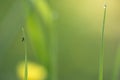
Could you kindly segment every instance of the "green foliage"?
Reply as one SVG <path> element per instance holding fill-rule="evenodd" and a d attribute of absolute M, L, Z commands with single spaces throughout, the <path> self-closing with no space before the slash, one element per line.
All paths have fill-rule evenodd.
<path fill-rule="evenodd" d="M 27 28 L 26 26 L 27 33 L 33 48 L 34 48 L 34 50 L 37 55 L 38 59 L 39 59 L 41 64 L 45 66 L 48 72 L 48 80 L 54 80 L 53 78 L 55 77 L 53 69 L 55 63 L 53 61 L 55 60 L 52 60 L 54 55 L 54 45 L 55 47 L 54 43 L 55 39 L 54 32 L 54 27 L 53 23 L 52 12 L 48 4 L 45 0 L 32 0 L 27 2 L 27 12 L 26 16 L 27 14 L 26 20 L 27 20 L 26 24 L 27 22 Z"/>

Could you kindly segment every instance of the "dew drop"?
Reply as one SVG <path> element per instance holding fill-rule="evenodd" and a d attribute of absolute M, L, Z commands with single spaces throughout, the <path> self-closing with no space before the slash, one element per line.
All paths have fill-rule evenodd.
<path fill-rule="evenodd" d="M 104 8 L 108 7 L 106 6 L 108 5 L 104 4 Z"/>

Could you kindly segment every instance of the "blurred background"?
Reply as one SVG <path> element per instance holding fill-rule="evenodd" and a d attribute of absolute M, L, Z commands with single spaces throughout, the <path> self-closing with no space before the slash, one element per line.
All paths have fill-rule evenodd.
<path fill-rule="evenodd" d="M 22 42 L 23 33 L 20 27 L 24 26 L 27 36 L 28 63 L 29 80 L 47 80 L 47 77 L 51 74 L 50 69 L 54 70 L 58 79 L 56 80 L 98 80 L 98 70 L 99 66 L 98 64 L 99 60 L 100 48 L 101 32 L 104 7 L 104 0 L 48 0 L 44 1 L 45 0 L 39 0 L 38 4 L 31 0 L 31 3 L 26 1 L 27 6 L 24 1 L 18 0 L 0 0 L 0 80 L 23 80 L 24 68 L 24 56 L 25 52 L 24 47 L 24 42 Z M 105 36 L 104 44 L 105 48 L 104 63 L 104 80 L 113 80 L 112 78 L 114 75 L 116 64 L 119 71 L 120 45 L 120 35 L 119 37 L 120 31 L 120 9 L 119 0 L 107 0 L 107 13 L 106 17 Z M 39 10 L 38 12 L 34 10 L 36 8 L 43 10 L 43 14 L 50 11 L 45 11 L 50 9 L 52 13 L 47 13 L 52 15 L 52 24 L 54 25 L 54 29 L 50 26 L 52 25 L 46 22 L 51 20 L 45 18 L 45 22 L 43 17 L 48 17 L 45 15 L 39 14 Z M 26 15 L 28 19 L 30 15 L 34 15 L 31 17 L 36 17 L 41 19 L 36 21 L 36 18 L 31 18 L 33 23 L 28 22 L 28 25 L 34 25 L 30 27 L 27 27 L 26 26 L 26 20 L 27 22 Z M 36 22 L 41 25 L 42 29 L 37 27 L 35 29 Z M 38 7 L 40 1 L 43 1 L 42 8 Z M 57 67 L 45 67 L 50 65 L 51 63 Z M 55 54 L 50 53 L 51 47 Z M 48 55 L 47 57 L 44 54 L 41 56 L 41 52 L 42 52 Z M 53 43 L 55 46 L 48 46 Z M 36 36 L 36 32 L 41 33 Z M 29 7 L 29 11 L 26 10 L 27 7 Z M 50 63 L 48 58 L 52 59 Z M 43 32 L 44 36 L 40 37 Z M 45 57 L 41 61 L 42 56 Z M 46 6 L 50 8 L 48 9 L 46 7 Z M 44 60 L 48 60 L 48 63 L 47 61 Z"/>

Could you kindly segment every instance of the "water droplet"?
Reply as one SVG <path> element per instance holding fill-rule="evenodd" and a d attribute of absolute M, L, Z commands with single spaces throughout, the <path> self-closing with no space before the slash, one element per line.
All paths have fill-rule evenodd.
<path fill-rule="evenodd" d="M 108 5 L 104 4 L 104 8 L 108 7 L 106 6 Z"/>

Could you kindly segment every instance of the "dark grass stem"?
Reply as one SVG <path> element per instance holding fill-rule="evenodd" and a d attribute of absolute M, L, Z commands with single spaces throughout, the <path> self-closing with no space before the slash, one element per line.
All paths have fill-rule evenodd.
<path fill-rule="evenodd" d="M 25 67 L 24 65 L 25 69 L 24 76 L 24 80 L 28 80 L 28 72 L 27 59 L 27 44 L 26 40 L 25 31 L 23 27 L 22 28 L 23 35 L 22 42 L 24 43 L 24 47 L 25 57 Z"/>
<path fill-rule="evenodd" d="M 101 40 L 101 52 L 99 56 L 99 80 L 103 80 L 103 71 L 104 57 L 104 36 L 105 28 L 106 16 L 106 12 L 107 6 L 105 2 L 104 9 L 103 20 L 102 27 Z"/>

